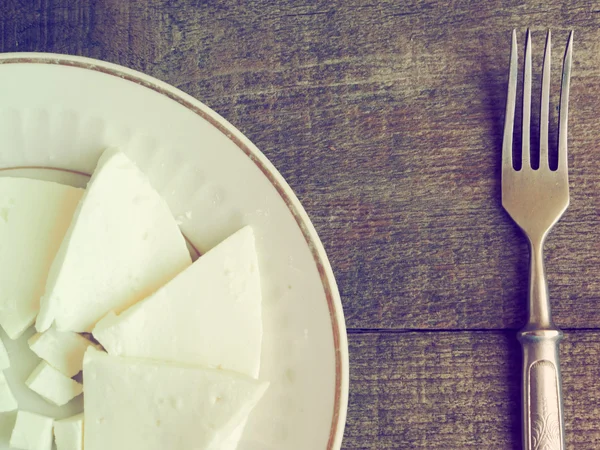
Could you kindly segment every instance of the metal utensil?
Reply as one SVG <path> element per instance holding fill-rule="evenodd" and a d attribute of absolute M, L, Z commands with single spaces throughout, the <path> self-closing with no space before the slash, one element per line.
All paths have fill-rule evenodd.
<path fill-rule="evenodd" d="M 502 202 L 505 209 L 525 234 L 528 239 L 530 251 L 530 269 L 527 325 L 517 334 L 523 350 L 522 394 L 523 432 L 523 448 L 527 450 L 565 450 L 564 424 L 558 347 L 563 334 L 552 322 L 543 257 L 543 246 L 548 233 L 567 208 L 569 203 L 568 167 L 567 160 L 567 133 L 568 107 L 573 41 L 573 32 L 570 33 L 563 64 L 559 120 L 558 167 L 555 171 L 550 169 L 548 157 L 548 137 L 550 74 L 551 34 L 548 30 L 543 66 L 540 120 L 540 162 L 538 170 L 531 167 L 530 144 L 531 92 L 532 67 L 531 58 L 531 37 L 528 29 L 526 41 L 523 98 L 522 137 L 522 166 L 520 170 L 513 169 L 512 147 L 518 70 L 517 63 L 516 32 L 513 31 L 502 156 Z"/>

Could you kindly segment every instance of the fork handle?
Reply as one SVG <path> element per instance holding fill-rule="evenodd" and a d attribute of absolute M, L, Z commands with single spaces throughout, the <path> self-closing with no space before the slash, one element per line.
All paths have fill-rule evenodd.
<path fill-rule="evenodd" d="M 565 450 L 564 427 L 559 356 L 559 343 L 564 334 L 559 329 L 546 329 L 530 330 L 526 329 L 517 334 L 523 350 L 522 396 L 523 432 L 523 450 Z"/>

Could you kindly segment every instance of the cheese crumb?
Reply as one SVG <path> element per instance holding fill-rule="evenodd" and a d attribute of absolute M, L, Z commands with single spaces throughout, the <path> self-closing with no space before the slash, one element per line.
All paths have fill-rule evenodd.
<path fill-rule="evenodd" d="M 83 424 L 84 414 L 82 413 L 62 420 L 54 421 L 54 433 L 57 450 L 83 450 Z"/>
<path fill-rule="evenodd" d="M 0 372 L 0 412 L 4 412 L 13 411 L 17 409 L 18 405 L 16 400 L 7 382 L 6 378 L 2 372 Z"/>
<path fill-rule="evenodd" d="M 52 418 L 29 412 L 20 410 L 17 414 L 16 422 L 11 435 L 10 442 L 10 447 L 23 450 L 51 450 L 52 446 L 52 434 L 53 420 Z"/>
<path fill-rule="evenodd" d="M 37 333 L 29 339 L 28 344 L 33 352 L 52 366 L 68 377 L 73 377 L 82 370 L 83 357 L 87 348 L 94 345 L 94 344 L 84 337 L 76 333 L 67 331 L 67 332 L 58 331 L 54 326 L 43 333 Z"/>
<path fill-rule="evenodd" d="M 28 387 L 48 401 L 58 406 L 62 406 L 83 392 L 83 386 L 79 383 L 66 376 L 51 366 L 47 362 L 42 361 L 25 382 Z"/>

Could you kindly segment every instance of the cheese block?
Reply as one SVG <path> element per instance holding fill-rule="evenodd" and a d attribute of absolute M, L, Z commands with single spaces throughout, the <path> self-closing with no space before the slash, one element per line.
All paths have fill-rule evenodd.
<path fill-rule="evenodd" d="M 84 398 L 85 425 L 84 430 L 85 450 L 125 449 L 130 450 L 213 450 L 222 448 L 221 444 L 249 414 L 267 389 L 267 384 L 234 372 L 140 359 L 111 356 L 90 347 L 85 354 L 83 372 L 86 391 Z"/>
<path fill-rule="evenodd" d="M 0 412 L 4 412 L 13 411 L 17 409 L 18 405 L 16 400 L 9 385 L 5 376 L 3 372 L 0 372 Z"/>
<path fill-rule="evenodd" d="M 42 333 L 38 333 L 32 336 L 28 341 L 29 346 L 34 353 L 55 368 L 68 377 L 73 377 L 82 370 L 83 356 L 88 347 L 95 345 L 84 337 L 76 333 L 68 331 L 63 332 L 58 331 L 54 326 Z"/>
<path fill-rule="evenodd" d="M 4 178 L 0 179 L 0 268 L 0 324 L 11 339 L 16 339 L 29 327 L 34 323 L 50 267 L 71 222 L 75 210 L 83 194 L 83 190 L 51 182 L 22 178 Z"/>
<path fill-rule="evenodd" d="M 230 435 L 223 440 L 219 447 L 219 450 L 236 450 L 242 437 L 248 418 L 246 418 Z"/>
<path fill-rule="evenodd" d="M 25 383 L 28 387 L 49 402 L 59 406 L 64 405 L 83 392 L 83 386 L 79 383 L 63 374 L 43 360 L 36 368 L 28 378 Z"/>
<path fill-rule="evenodd" d="M 53 420 L 52 418 L 25 411 L 19 410 L 17 414 L 15 425 L 12 432 L 10 440 L 10 447 L 15 449 L 28 450 L 51 450 L 52 446 L 52 436 Z"/>
<path fill-rule="evenodd" d="M 41 308 L 35 325 L 39 332 L 46 331 L 54 322 L 60 331 L 89 332 L 98 320 L 110 311 L 121 312 L 153 292 L 191 264 L 191 259 L 184 239 L 164 199 L 154 190 L 146 176 L 123 153 L 110 148 L 102 155 L 49 272 L 45 293 L 41 300 Z"/>
<path fill-rule="evenodd" d="M 54 421 L 54 434 L 57 450 L 83 450 L 83 424 L 84 414 L 82 413 L 65 419 Z"/>
<path fill-rule="evenodd" d="M 5 370 L 9 368 L 10 366 L 10 359 L 7 350 L 1 338 L 0 340 L 0 370 Z"/>
<path fill-rule="evenodd" d="M 253 230 L 249 227 L 245 227 L 202 256 L 187 269 L 151 296 L 119 315 L 109 314 L 98 323 L 93 332 L 94 336 L 110 354 L 203 365 L 233 370 L 256 378 L 259 371 L 262 339 L 261 294 L 260 278 Z"/>

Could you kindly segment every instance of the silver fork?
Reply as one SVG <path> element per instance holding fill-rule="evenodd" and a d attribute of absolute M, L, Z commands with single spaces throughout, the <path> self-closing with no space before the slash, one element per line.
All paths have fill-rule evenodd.
<path fill-rule="evenodd" d="M 511 58 L 502 153 L 502 202 L 505 209 L 527 237 L 530 250 L 530 268 L 527 325 L 517 334 L 523 349 L 522 404 L 523 448 L 527 450 L 564 450 L 565 444 L 561 380 L 559 361 L 559 344 L 563 334 L 552 322 L 543 257 L 543 246 L 548 233 L 567 208 L 569 203 L 568 167 L 567 160 L 567 133 L 568 107 L 573 41 L 573 32 L 570 33 L 563 64 L 559 119 L 558 170 L 550 170 L 548 158 L 548 136 L 550 76 L 551 34 L 548 30 L 543 66 L 540 120 L 540 162 L 538 170 L 531 167 L 530 156 L 531 80 L 531 37 L 528 29 L 526 41 L 523 98 L 522 139 L 522 169 L 514 170 L 512 161 L 513 135 L 518 70 L 517 65 L 516 32 L 512 34 Z"/>

